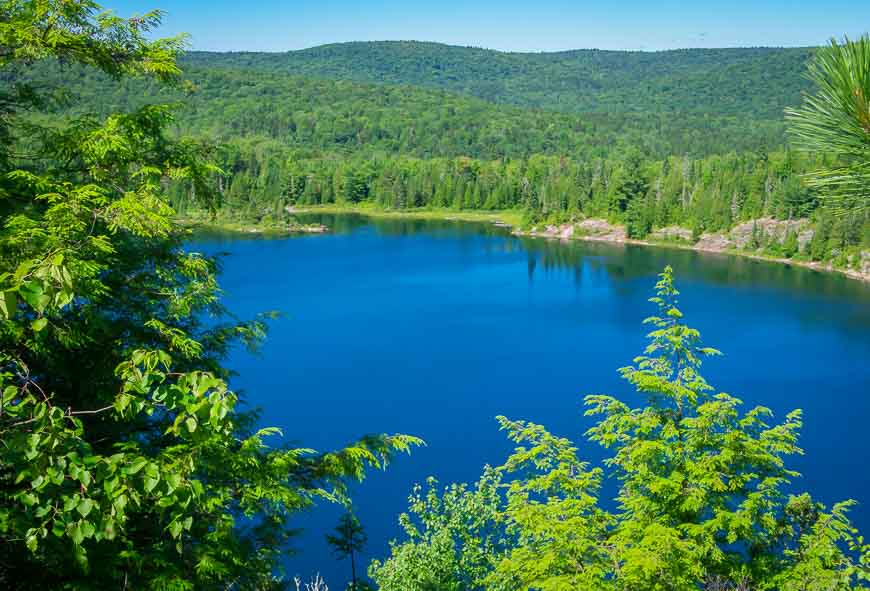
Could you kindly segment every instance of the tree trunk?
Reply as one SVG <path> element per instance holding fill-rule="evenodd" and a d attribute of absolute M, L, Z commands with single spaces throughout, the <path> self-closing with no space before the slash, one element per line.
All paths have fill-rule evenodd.
<path fill-rule="evenodd" d="M 355 560 L 354 553 L 355 552 L 351 551 L 350 555 L 352 571 L 352 591 L 357 591 L 356 577 L 355 566 Z"/>

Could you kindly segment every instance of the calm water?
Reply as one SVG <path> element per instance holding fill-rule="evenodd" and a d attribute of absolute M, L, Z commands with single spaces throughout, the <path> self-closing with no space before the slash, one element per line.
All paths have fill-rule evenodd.
<path fill-rule="evenodd" d="M 780 418 L 793 408 L 804 408 L 803 455 L 792 462 L 804 475 L 799 484 L 827 503 L 853 497 L 863 504 L 853 515 L 862 530 L 870 535 L 870 448 L 867 444 L 870 403 L 870 288 L 842 277 L 743 259 L 675 250 L 574 242 L 568 244 L 512 237 L 489 226 L 453 222 L 371 221 L 351 215 L 321 220 L 334 229 L 330 235 L 275 239 L 202 236 L 194 247 L 209 253 L 225 252 L 223 283 L 229 308 L 243 318 L 265 310 L 282 310 L 259 356 L 238 352 L 229 363 L 240 373 L 233 384 L 263 411 L 263 424 L 282 427 L 287 437 L 319 450 L 333 449 L 367 432 L 401 432 L 421 436 L 429 444 L 354 489 L 356 509 L 369 534 L 368 559 L 386 555 L 388 540 L 399 533 L 396 517 L 404 509 L 411 485 L 433 475 L 443 482 L 475 480 L 485 463 L 499 464 L 511 449 L 493 419 L 498 414 L 539 422 L 579 443 L 582 454 L 599 459 L 602 451 L 581 439 L 589 422 L 581 416 L 581 396 L 588 393 L 611 393 L 630 400 L 632 395 L 615 370 L 629 363 L 645 344 L 641 320 L 653 311 L 647 301 L 657 273 L 668 263 L 675 268 L 686 318 L 725 356 L 707 362 L 705 374 L 713 385 L 750 403 L 770 406 Z M 298 522 L 307 529 L 294 544 L 301 553 L 287 559 L 291 573 L 323 573 L 332 588 L 343 589 L 350 568 L 332 558 L 322 537 L 340 515 L 337 507 L 321 506 Z"/>

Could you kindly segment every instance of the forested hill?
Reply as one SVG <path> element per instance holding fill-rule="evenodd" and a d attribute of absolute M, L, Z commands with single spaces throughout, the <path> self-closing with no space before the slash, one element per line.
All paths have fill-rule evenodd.
<path fill-rule="evenodd" d="M 762 48 L 690 49 L 656 52 L 583 50 L 548 53 L 508 53 L 482 49 L 412 41 L 341 43 L 282 53 L 226 53 L 192 52 L 185 57 L 186 64 L 207 67 L 230 67 L 357 82 L 412 85 L 461 93 L 498 103 L 571 112 L 689 112 L 713 115 L 734 115 L 781 119 L 783 107 L 798 104 L 801 91 L 809 89 L 804 73 L 812 48 Z"/>
<path fill-rule="evenodd" d="M 285 218 L 287 205 L 371 202 L 393 209 L 432 206 L 466 209 L 520 209 L 529 224 L 598 216 L 626 226 L 630 237 L 643 238 L 656 229 L 677 225 L 697 236 L 761 218 L 816 218 L 818 195 L 801 184 L 800 176 L 823 162 L 787 151 L 782 108 L 798 104 L 809 50 L 691 50 L 655 53 L 577 51 L 560 54 L 510 54 L 421 43 L 353 43 L 284 54 L 190 54 L 182 65 L 187 84 L 170 90 L 140 79 L 114 80 L 92 69 L 47 61 L 37 64 L 26 78 L 46 91 L 57 88 L 73 100 L 61 104 L 61 118 L 130 111 L 147 104 L 176 103 L 174 132 L 216 145 L 215 161 L 226 174 L 213 179 L 223 199 L 223 216 L 268 223 Z M 800 256 L 852 265 L 867 235 L 863 216 L 820 222 L 819 244 L 804 246 Z M 183 183 L 173 184 L 169 194 L 178 212 L 193 209 L 194 193 Z M 571 96 L 573 110 L 531 107 L 535 97 Z M 498 86 L 514 104 L 501 104 L 472 95 L 488 84 Z M 776 256 L 796 253 L 795 239 L 787 250 L 779 237 L 770 247 Z M 548 94 L 561 74 L 565 73 L 565 92 Z M 441 68 L 443 77 L 431 79 L 425 72 Z"/>
<path fill-rule="evenodd" d="M 288 148 L 347 152 L 374 151 L 420 156 L 499 158 L 544 154 L 580 157 L 612 155 L 630 145 L 658 159 L 677 154 L 699 156 L 736 151 L 770 151 L 784 146 L 783 108 L 798 104 L 807 83 L 803 74 L 812 49 L 695 49 L 660 52 L 637 52 L 582 50 L 557 53 L 509 53 L 420 42 L 353 42 L 284 53 L 189 53 L 181 64 L 196 90 L 190 94 L 170 93 L 141 81 L 129 80 L 120 85 L 93 70 L 46 64 L 36 72 L 37 82 L 69 90 L 75 98 L 71 110 L 127 110 L 149 102 L 177 101 L 186 105 L 178 115 L 180 131 L 231 143 L 245 137 L 269 138 Z"/>
<path fill-rule="evenodd" d="M 659 159 L 676 153 L 697 156 L 736 151 L 775 150 L 785 141 L 781 117 L 762 120 L 740 116 L 688 113 L 676 117 L 663 112 L 566 113 L 495 104 L 460 94 L 405 85 L 384 85 L 302 77 L 276 72 L 253 71 L 230 67 L 188 65 L 184 75 L 195 86 L 191 93 L 161 89 L 155 84 L 133 79 L 118 83 L 92 69 L 60 67 L 57 63 L 44 63 L 40 69 L 38 84 L 67 90 L 75 99 L 65 107 L 73 113 L 128 111 L 149 103 L 179 103 L 176 119 L 179 132 L 232 144 L 247 138 L 272 140 L 287 149 L 310 151 L 337 151 L 345 154 L 378 152 L 426 157 L 448 157 L 467 156 L 479 158 L 525 157 L 540 154 L 580 157 L 606 156 L 633 146 Z"/>

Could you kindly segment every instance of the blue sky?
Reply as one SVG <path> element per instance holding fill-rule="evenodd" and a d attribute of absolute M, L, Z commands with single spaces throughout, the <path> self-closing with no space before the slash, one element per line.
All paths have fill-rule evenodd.
<path fill-rule="evenodd" d="M 857 36 L 870 30 L 870 0 L 726 0 L 683 2 L 672 0 L 645 1 L 641 0 L 442 0 L 436 1 L 390 0 L 102 0 L 123 17 L 158 7 L 168 12 L 162 34 L 189 32 L 194 49 L 224 50 L 284 51 L 335 42 L 358 40 L 413 39 L 483 47 L 509 51 L 548 51 L 581 48 L 650 50 L 690 47 L 777 46 L 819 45 L 832 36 Z"/>

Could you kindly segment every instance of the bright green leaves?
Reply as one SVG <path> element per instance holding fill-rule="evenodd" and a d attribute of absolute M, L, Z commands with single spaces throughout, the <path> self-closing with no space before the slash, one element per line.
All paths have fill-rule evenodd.
<path fill-rule="evenodd" d="M 70 303 L 74 296 L 72 276 L 64 263 L 63 253 L 57 253 L 41 260 L 37 259 L 26 260 L 20 263 L 14 273 L 0 273 L 0 319 L 13 320 L 19 311 L 18 306 L 19 302 L 30 308 L 25 317 L 31 320 L 23 320 L 35 334 L 43 331 L 49 324 L 48 315 L 57 313 Z"/>
<path fill-rule="evenodd" d="M 193 518 L 189 516 L 183 519 L 177 519 L 172 521 L 167 528 L 173 538 L 178 538 L 182 535 L 184 531 L 188 531 L 191 529 L 193 522 Z"/>
<path fill-rule="evenodd" d="M 600 589 L 609 573 L 610 555 L 600 545 L 613 518 L 598 507 L 598 496 L 603 470 L 591 467 L 577 457 L 577 450 L 569 440 L 552 435 L 539 425 L 498 417 L 501 427 L 518 446 L 498 472 L 506 483 L 506 503 L 502 516 L 508 536 L 521 542 L 508 550 L 487 580 L 489 584 L 508 589 L 538 589 L 546 591 L 561 589 Z"/>
<path fill-rule="evenodd" d="M 77 458 L 77 454 L 67 454 L 70 461 L 68 465 L 68 473 L 70 478 L 80 483 L 82 489 L 85 490 L 90 486 L 92 479 L 92 474 L 88 467 L 82 464 L 76 462 Z M 88 463 L 94 463 L 98 460 L 95 458 L 90 460 Z"/>
<path fill-rule="evenodd" d="M 170 129 L 172 107 L 150 105 L 133 112 L 59 119 L 37 95 L 5 94 L 0 147 L 0 321 L 0 436 L 4 481 L 0 497 L 0 543 L 3 547 L 2 579 L 27 588 L 268 589 L 292 531 L 288 520 L 318 498 L 346 499 L 348 479 L 359 479 L 421 441 L 400 435 L 374 435 L 329 454 L 269 444 L 277 429 L 255 431 L 256 415 L 237 411 L 237 395 L 228 389 L 222 359 L 237 342 L 253 348 L 265 337 L 264 318 L 238 322 L 221 307 L 216 260 L 183 251 L 184 233 L 175 224 L 166 191 L 183 187 L 195 193 L 198 204 L 213 210 L 221 200 L 216 182 L 222 174 L 201 142 L 177 138 Z M 0 68 L 12 62 L 26 71 L 32 59 L 53 58 L 94 66 L 113 76 L 145 72 L 165 81 L 179 73 L 174 58 L 181 40 L 150 40 L 148 32 L 159 20 L 159 12 L 125 20 L 100 10 L 94 2 L 5 2 L 0 10 Z"/>
<path fill-rule="evenodd" d="M 429 479 L 427 488 L 416 485 L 409 498 L 409 512 L 400 516 L 399 521 L 408 539 L 404 542 L 391 544 L 391 556 L 383 562 L 374 561 L 369 569 L 369 574 L 383 591 L 427 591 L 431 589 L 450 591 L 471 591 L 485 588 L 495 591 L 511 591 L 516 588 L 502 586 L 497 583 L 487 584 L 485 580 L 503 554 L 505 541 L 501 536 L 498 517 L 500 476 L 494 469 L 487 468 L 479 481 L 472 488 L 465 485 L 451 485 L 440 490 L 435 479 Z"/>
<path fill-rule="evenodd" d="M 26 546 L 31 552 L 35 552 L 38 545 L 39 536 L 39 531 L 34 528 L 30 528 L 27 532 L 25 536 L 25 542 Z"/>
<path fill-rule="evenodd" d="M 703 357 L 721 354 L 716 349 L 701 346 L 700 332 L 687 326 L 681 322 L 683 316 L 678 307 L 678 291 L 673 284 L 673 269 L 668 265 L 660 275 L 656 287 L 656 295 L 649 300 L 659 308 L 659 315 L 645 319 L 644 324 L 652 324 L 656 329 L 648 334 L 650 341 L 643 354 L 634 360 L 635 365 L 619 369 L 620 373 L 640 392 L 654 396 L 665 396 L 678 411 L 685 404 L 695 404 L 712 389 L 698 372 Z"/>
<path fill-rule="evenodd" d="M 94 526 L 91 522 L 82 519 L 69 524 L 66 531 L 73 543 L 77 545 L 82 545 L 85 540 L 93 537 L 96 530 Z"/>
<path fill-rule="evenodd" d="M 796 443 L 801 423 L 799 410 L 788 414 L 784 423 L 772 426 L 766 424 L 772 413 L 761 406 L 740 414 L 741 401 L 726 394 L 710 395 L 712 388 L 699 373 L 702 357 L 720 354 L 717 350 L 702 346 L 699 332 L 682 323 L 672 271 L 668 266 L 660 276 L 652 302 L 658 306 L 660 313 L 646 321 L 655 327 L 644 355 L 619 372 L 648 400 L 647 406 L 635 409 L 607 396 L 587 396 L 587 415 L 601 417 L 588 433 L 589 437 L 616 452 L 607 463 L 613 474 L 621 480 L 619 525 L 611 538 L 622 555 L 621 574 L 632 588 L 696 589 L 699 581 L 720 584 L 751 583 L 752 587 L 765 588 L 771 584 L 770 573 L 759 569 L 778 560 L 776 548 L 783 542 L 781 521 L 788 512 L 783 489 L 797 473 L 786 468 L 786 457 L 802 452 Z M 738 542 L 760 550 L 750 561 L 732 546 Z"/>
<path fill-rule="evenodd" d="M 76 507 L 76 511 L 85 519 L 94 507 L 94 502 L 90 499 L 83 499 Z"/>
<path fill-rule="evenodd" d="M 17 304 L 17 293 L 13 290 L 2 290 L 0 293 L 0 318 L 7 320 L 11 318 L 14 315 Z"/>
<path fill-rule="evenodd" d="M 154 464 L 147 464 L 144 471 L 143 482 L 143 489 L 146 494 L 150 493 L 153 491 L 160 481 L 160 472 L 158 467 Z"/>
<path fill-rule="evenodd" d="M 449 489 L 441 498 L 434 494 L 423 504 L 416 488 L 411 498 L 411 516 L 401 516 L 408 540 L 393 543 L 389 560 L 372 564 L 371 574 L 385 591 L 402 589 L 403 581 L 426 581 L 449 565 L 448 576 L 432 581 L 436 589 L 508 589 L 512 591 L 625 590 L 696 591 L 700 589 L 842 590 L 864 588 L 870 577 L 870 548 L 849 523 L 847 512 L 852 502 L 837 504 L 829 511 L 806 495 L 791 497 L 786 493 L 797 473 L 786 466 L 790 456 L 801 453 L 798 443 L 802 412 L 792 410 L 782 423 L 772 424 L 772 411 L 760 406 L 744 411 L 740 399 L 713 390 L 700 374 L 701 359 L 719 352 L 703 346 L 699 332 L 683 323 L 671 268 L 664 269 L 651 300 L 660 312 L 646 321 L 653 326 L 645 352 L 619 373 L 642 395 L 643 404 L 635 407 L 606 394 L 586 397 L 586 416 L 596 420 L 585 436 L 609 450 L 602 467 L 592 467 L 577 456 L 577 446 L 538 425 L 499 417 L 499 423 L 517 447 L 495 474 L 500 495 L 489 499 L 481 522 L 457 523 L 444 518 Z M 491 549 L 490 560 L 471 566 L 456 560 L 467 552 L 476 553 L 480 541 L 495 537 L 504 543 Z M 607 511 L 600 507 L 598 493 L 604 477 L 618 484 L 615 509 Z"/>
<path fill-rule="evenodd" d="M 18 292 L 23 300 L 38 313 L 43 313 L 52 299 L 50 294 L 46 292 L 46 286 L 44 282 L 39 280 L 30 280 L 22 283 L 18 288 Z"/>
<path fill-rule="evenodd" d="M 167 524 L 179 521 L 189 530 L 194 516 L 184 513 L 196 496 L 202 494 L 202 486 L 192 480 L 178 464 L 161 466 L 147 457 L 135 453 L 120 453 L 107 457 L 95 455 L 78 445 L 79 451 L 70 452 L 61 457 L 53 456 L 46 449 L 33 457 L 28 468 L 19 474 L 19 481 L 26 483 L 30 479 L 28 488 L 15 496 L 23 509 L 18 515 L 18 519 L 35 518 L 41 526 L 27 538 L 28 549 L 35 551 L 50 530 L 55 538 L 66 537 L 74 544 L 82 546 L 89 540 L 113 539 L 124 530 L 131 505 L 137 511 L 155 501 L 158 508 L 172 510 L 166 514 Z M 29 439 L 32 445 L 38 446 L 50 438 L 31 435 Z M 77 560 L 87 563 L 87 553 L 84 547 L 76 550 Z M 51 437 L 53 446 L 64 445 L 59 433 Z"/>
<path fill-rule="evenodd" d="M 131 19 L 123 19 L 109 12 L 101 12 L 100 6 L 92 2 L 65 3 L 52 1 L 27 5 L 27 9 L 6 9 L 5 19 L 0 27 L 0 41 L 7 50 L 0 57 L 0 65 L 22 61 L 33 61 L 48 57 L 64 58 L 72 62 L 92 65 L 114 77 L 141 74 L 154 76 L 165 82 L 173 82 L 180 72 L 175 60 L 183 47 L 184 37 L 150 40 L 149 33 L 160 23 L 162 12 L 150 11 Z"/>
<path fill-rule="evenodd" d="M 269 449 L 264 438 L 281 434 L 276 428 L 265 428 L 241 440 L 236 436 L 236 397 L 221 379 L 204 371 L 174 372 L 172 358 L 166 351 L 138 349 L 114 369 L 121 386 L 111 404 L 97 410 L 64 410 L 51 404 L 51 398 L 21 397 L 22 390 L 11 385 L 5 388 L 4 401 L 14 404 L 16 416 L 27 417 L 28 432 L 12 431 L 12 440 L 21 457 L 9 457 L 21 467 L 18 482 L 24 488 L 13 497 L 19 504 L 18 519 L 25 523 L 35 520 L 41 525 L 39 530 L 70 541 L 78 564 L 89 565 L 89 542 L 127 536 L 127 520 L 143 511 L 157 512 L 154 518 L 176 542 L 172 552 L 183 552 L 182 538 L 193 530 L 198 519 L 213 519 L 235 510 L 251 517 L 263 512 L 265 501 L 270 518 L 281 524 L 290 512 L 308 506 L 316 496 L 334 499 L 347 499 L 346 478 L 363 478 L 366 468 L 386 466 L 396 452 L 407 452 L 422 441 L 409 436 L 370 436 L 347 448 L 319 456 L 310 450 Z M 111 455 L 99 455 L 82 439 L 86 417 L 99 415 L 106 421 L 134 424 L 143 417 L 161 417 L 165 439 L 174 443 L 156 455 L 147 454 L 132 442 L 116 442 Z M 226 473 L 239 475 L 245 485 L 209 486 L 208 493 L 200 476 L 224 478 Z M 313 485 L 300 490 L 291 475 L 295 472 L 317 475 Z M 45 542 L 47 533 L 27 537 L 27 546 L 36 550 Z M 233 539 L 232 527 L 222 535 Z"/>
<path fill-rule="evenodd" d="M 124 469 L 124 472 L 129 475 L 134 475 L 144 468 L 148 464 L 148 460 L 143 457 L 138 457 L 129 464 L 129 466 Z"/>

